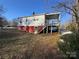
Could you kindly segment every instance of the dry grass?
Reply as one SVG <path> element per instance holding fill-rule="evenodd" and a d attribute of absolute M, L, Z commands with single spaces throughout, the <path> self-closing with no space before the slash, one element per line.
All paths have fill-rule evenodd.
<path fill-rule="evenodd" d="M 6 31 L 3 31 L 3 33 L 1 33 L 0 42 L 0 57 L 4 59 L 56 59 L 57 55 L 58 54 L 59 54 L 58 50 L 57 49 L 57 42 L 59 38 L 59 34 L 58 33 L 48 34 L 36 34 L 38 35 L 30 34 L 25 32 L 21 32 L 16 30 L 10 30 Z"/>

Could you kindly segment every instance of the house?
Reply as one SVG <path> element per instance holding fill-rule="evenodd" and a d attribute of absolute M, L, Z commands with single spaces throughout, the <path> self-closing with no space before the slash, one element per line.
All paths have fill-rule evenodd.
<path fill-rule="evenodd" d="M 48 32 L 52 33 L 54 31 L 58 31 L 59 25 L 59 14 L 61 13 L 50 13 L 48 14 L 39 14 L 35 15 L 37 14 L 31 16 L 19 17 L 18 19 L 18 23 L 17 28 L 20 30 L 25 31 L 31 33 L 42 33 L 40 32 L 46 33 L 50 33 Z"/>

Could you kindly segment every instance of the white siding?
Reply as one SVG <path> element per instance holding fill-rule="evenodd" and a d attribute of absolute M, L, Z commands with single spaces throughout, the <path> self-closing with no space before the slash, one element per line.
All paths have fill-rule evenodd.
<path fill-rule="evenodd" d="M 26 26 L 26 18 L 22 18 L 22 26 Z"/>
<path fill-rule="evenodd" d="M 19 18 L 18 21 L 18 25 L 16 26 L 20 26 L 23 25 L 19 22 L 23 19 L 21 18 Z"/>
<path fill-rule="evenodd" d="M 28 25 L 31 26 L 41 26 L 45 25 L 45 16 L 43 15 L 39 15 L 41 16 L 34 16 L 34 19 L 32 23 Z"/>
<path fill-rule="evenodd" d="M 37 16 L 25 17 L 19 18 L 18 25 L 19 26 L 44 26 L 45 24 L 45 15 L 37 15 Z"/>
<path fill-rule="evenodd" d="M 18 21 L 18 26 L 26 26 L 26 18 L 19 18 Z"/>

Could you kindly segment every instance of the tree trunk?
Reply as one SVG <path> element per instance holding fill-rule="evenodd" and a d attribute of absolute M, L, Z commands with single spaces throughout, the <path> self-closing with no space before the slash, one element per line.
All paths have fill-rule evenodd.
<path fill-rule="evenodd" d="M 79 20 L 76 16 L 76 25 L 77 23 L 76 28 L 76 36 L 77 44 L 77 48 L 76 55 L 77 59 L 79 59 L 79 43 L 78 45 L 79 41 Z"/>

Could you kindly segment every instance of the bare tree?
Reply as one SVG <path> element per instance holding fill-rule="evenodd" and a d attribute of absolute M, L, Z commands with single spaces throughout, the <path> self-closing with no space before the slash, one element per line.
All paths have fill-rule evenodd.
<path fill-rule="evenodd" d="M 3 27 L 3 19 L 4 18 L 0 17 L 0 27 Z"/>
<path fill-rule="evenodd" d="M 6 18 L 2 16 L 0 18 L 0 27 L 2 27 L 8 25 L 8 22 Z"/>
<path fill-rule="evenodd" d="M 62 1 L 58 2 L 57 1 L 57 5 L 51 7 L 56 11 L 65 12 L 71 15 L 75 18 L 75 21 L 77 25 L 76 29 L 79 33 L 79 0 L 63 0 L 63 3 Z"/>
<path fill-rule="evenodd" d="M 15 27 L 17 26 L 17 19 L 13 19 L 12 22 L 12 26 Z"/>
<path fill-rule="evenodd" d="M 68 35 L 67 36 L 64 36 L 64 38 L 63 38 L 66 41 L 66 43 L 64 43 L 61 45 L 61 48 L 63 48 L 63 50 L 62 51 L 65 51 L 65 49 L 67 49 L 71 51 L 70 49 L 68 49 L 68 47 L 66 47 L 66 46 L 69 46 L 67 44 L 69 42 L 69 44 L 71 44 L 71 46 L 73 46 L 73 47 L 70 48 L 75 50 L 74 51 L 76 51 L 77 59 L 79 59 L 79 0 L 57 0 L 57 3 L 55 3 L 55 5 L 52 6 L 53 9 L 52 10 L 58 11 L 62 13 L 64 12 L 64 13 L 67 13 L 73 16 L 72 17 L 73 17 L 75 22 L 73 23 L 73 25 L 71 23 L 70 28 L 72 26 L 73 27 L 73 25 L 75 25 L 76 24 L 76 27 L 75 28 L 76 28 L 76 31 L 74 32 L 74 35 L 68 36 Z M 62 45 L 66 45 L 64 47 Z M 75 35 L 75 34 L 77 34 Z M 73 37 L 75 37 L 73 38 Z M 67 41 L 67 40 L 69 40 Z M 72 42 L 74 42 L 72 43 Z M 74 46 L 74 45 L 76 45 Z M 75 47 L 77 47 L 75 48 Z M 50 1 L 50 0 L 49 0 Z M 75 40 L 75 41 L 74 40 Z M 70 46 L 70 45 L 69 45 Z M 66 50 L 67 51 L 67 50 Z"/>
<path fill-rule="evenodd" d="M 4 26 L 8 24 L 8 22 L 6 18 L 2 15 L 4 13 L 4 9 L 2 5 L 0 5 L 0 27 L 2 28 Z"/>
<path fill-rule="evenodd" d="M 79 0 L 63 0 L 63 2 L 62 1 L 57 2 L 57 5 L 54 6 L 52 7 L 55 11 L 58 11 L 62 13 L 62 12 L 65 12 L 71 15 L 74 17 L 75 22 L 73 23 L 73 25 L 71 23 L 70 27 L 76 24 L 76 31 L 73 33 L 73 35 L 70 36 L 67 35 L 67 36 L 64 36 L 63 40 L 65 40 L 65 42 L 67 42 L 67 43 L 64 43 L 61 45 L 61 48 L 63 48 L 63 51 L 65 51 L 65 49 L 68 49 L 68 50 L 66 50 L 67 51 L 70 50 L 71 51 L 73 49 L 74 51 L 76 51 L 76 56 L 78 57 L 76 59 L 79 59 L 79 44 L 78 43 L 79 43 Z M 69 44 L 71 44 L 69 45 L 70 46 L 70 48 L 68 49 L 68 47 L 65 46 L 68 46 L 67 43 L 69 42 Z M 63 44 L 65 47 L 62 46 Z M 74 42 L 72 43 L 72 42 Z M 70 46 L 70 45 L 72 45 Z M 76 34 L 76 35 L 75 34 Z M 68 40 L 68 41 L 67 41 Z M 74 41 L 75 40 L 75 41 Z M 72 47 L 71 47 L 72 46 Z"/>
<path fill-rule="evenodd" d="M 4 9 L 2 5 L 0 5 L 0 16 L 4 13 Z"/>
<path fill-rule="evenodd" d="M 2 15 L 3 9 L 1 5 L 0 7 L 0 27 L 3 27 L 3 19 L 1 15 Z"/>

